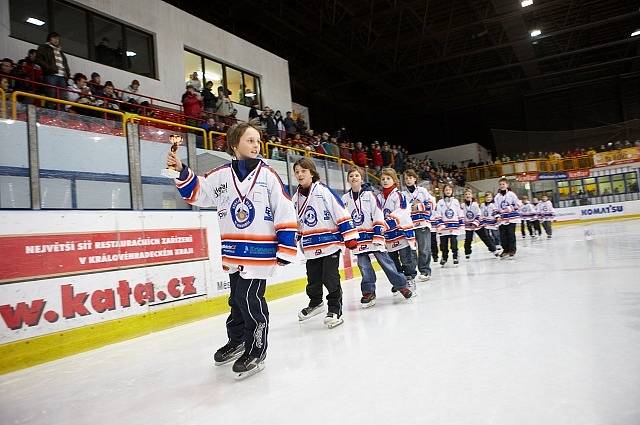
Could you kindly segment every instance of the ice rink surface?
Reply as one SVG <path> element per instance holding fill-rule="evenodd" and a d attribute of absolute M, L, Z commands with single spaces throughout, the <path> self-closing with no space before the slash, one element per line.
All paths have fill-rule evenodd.
<path fill-rule="evenodd" d="M 270 347 L 264 372 L 242 381 L 234 381 L 230 365 L 213 367 L 212 352 L 226 342 L 225 317 L 220 316 L 88 352 L 0 377 L 0 424 L 173 425 L 259 424 L 263 425 L 366 424 L 555 425 L 559 424 L 600 425 L 640 425 L 640 219 L 587 225 L 558 226 L 553 240 L 523 241 L 518 233 L 518 254 L 514 260 L 497 260 L 475 243 L 472 258 L 456 267 L 433 267 L 433 281 L 419 284 L 419 297 L 407 303 L 392 296 L 387 280 L 379 273 L 377 306 L 367 310 L 359 308 L 359 280 L 345 282 L 345 324 L 330 331 L 324 327 L 321 315 L 299 324 L 296 312 L 308 303 L 304 293 L 270 303 L 271 318 Z M 593 234 L 592 241 L 585 238 L 585 228 Z"/>

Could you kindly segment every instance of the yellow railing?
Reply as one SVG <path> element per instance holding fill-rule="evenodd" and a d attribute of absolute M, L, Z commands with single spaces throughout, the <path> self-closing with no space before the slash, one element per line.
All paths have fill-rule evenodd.
<path fill-rule="evenodd" d="M 299 152 L 301 156 L 305 156 L 314 158 L 325 159 L 338 163 L 338 165 L 343 172 L 347 172 L 344 168 L 344 164 L 351 165 L 356 165 L 353 161 L 325 154 L 280 144 L 271 142 L 263 143 L 263 157 L 271 159 L 271 152 L 270 148 L 277 147 L 285 156 L 287 151 Z M 365 171 L 371 179 L 379 183 L 379 177 L 371 173 L 367 167 Z"/>
<path fill-rule="evenodd" d="M 191 126 L 185 124 L 181 124 L 169 121 L 162 120 L 150 117 L 142 116 L 135 114 L 127 114 L 125 118 L 125 122 L 132 121 L 130 122 L 142 121 L 154 123 L 186 129 L 203 133 L 203 142 L 206 149 L 208 142 L 207 132 L 202 128 Z"/>
<path fill-rule="evenodd" d="M 38 95 L 31 93 L 19 91 L 12 92 L 12 117 L 15 121 L 17 118 L 17 97 L 20 96 L 29 98 L 42 100 L 48 102 L 56 103 L 89 110 L 121 117 L 123 136 L 126 135 L 126 117 L 128 114 L 121 112 L 102 108 L 59 99 Z"/>
<path fill-rule="evenodd" d="M 4 119 L 5 117 L 6 119 L 6 103 L 5 92 L 1 87 L 0 90 L 0 97 L 1 101 L 0 108 L 0 118 Z"/>
<path fill-rule="evenodd" d="M 220 135 L 226 138 L 226 133 L 223 133 L 215 131 L 209 131 L 208 136 L 209 136 L 209 140 L 210 150 L 214 150 L 213 139 L 215 134 L 216 135 Z M 206 145 L 205 143 L 205 148 L 207 148 Z"/>
<path fill-rule="evenodd" d="M 466 177 L 467 181 L 474 181 L 492 178 L 497 178 L 503 176 L 516 175 L 529 172 L 572 171 L 573 170 L 591 168 L 594 164 L 592 155 L 582 155 L 584 156 L 556 159 L 534 159 L 519 161 L 513 161 L 497 164 L 474 167 L 470 167 L 466 169 Z"/>

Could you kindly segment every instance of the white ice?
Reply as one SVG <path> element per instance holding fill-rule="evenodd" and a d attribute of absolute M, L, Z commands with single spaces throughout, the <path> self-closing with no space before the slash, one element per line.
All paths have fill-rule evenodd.
<path fill-rule="evenodd" d="M 389 283 L 379 274 L 378 305 L 366 311 L 359 308 L 359 281 L 345 282 L 345 324 L 330 331 L 323 326 L 321 315 L 300 325 L 295 314 L 307 302 L 304 293 L 271 303 L 270 348 L 265 371 L 244 381 L 234 381 L 230 365 L 214 368 L 211 354 L 226 341 L 223 315 L 67 358 L 0 377 L 0 424 L 174 425 L 201 424 L 341 424 L 458 424 L 463 425 L 640 424 L 640 220 L 589 224 L 592 240 L 585 238 L 585 225 L 558 227 L 553 240 L 519 241 L 516 260 L 495 260 L 476 243 L 471 261 L 462 260 L 459 268 L 434 269 L 432 282 L 419 285 L 419 297 L 407 304 L 391 296 Z"/>

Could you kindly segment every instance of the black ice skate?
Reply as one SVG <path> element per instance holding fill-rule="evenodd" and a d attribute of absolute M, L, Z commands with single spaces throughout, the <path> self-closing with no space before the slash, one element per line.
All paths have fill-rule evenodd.
<path fill-rule="evenodd" d="M 440 262 L 440 265 L 443 267 L 445 267 L 445 265 L 447 261 L 447 259 L 446 258 L 442 258 Z"/>
<path fill-rule="evenodd" d="M 362 308 L 368 308 L 373 307 L 376 303 L 376 297 L 375 293 L 364 293 L 362 298 L 361 299 L 361 304 Z"/>
<path fill-rule="evenodd" d="M 312 307 L 311 306 L 303 308 L 298 314 L 299 321 L 304 321 L 309 319 L 310 318 L 322 313 L 324 310 L 324 303 L 319 304 L 319 305 Z"/>
<path fill-rule="evenodd" d="M 243 353 L 236 361 L 233 365 L 232 369 L 235 374 L 235 378 L 238 380 L 244 379 L 257 373 L 261 371 L 265 368 L 264 360 L 266 356 L 258 357 L 253 357 L 246 353 Z"/>
<path fill-rule="evenodd" d="M 344 322 L 341 314 L 334 313 L 328 312 L 324 320 L 324 324 L 330 329 L 334 328 L 340 325 Z"/>
<path fill-rule="evenodd" d="M 466 254 L 465 257 L 467 260 L 470 259 L 471 254 L 470 256 L 470 254 Z"/>
<path fill-rule="evenodd" d="M 458 258 L 454 258 L 453 260 L 453 264 L 456 265 L 460 264 L 459 263 L 459 262 Z"/>
<path fill-rule="evenodd" d="M 220 366 L 231 362 L 237 359 L 241 356 L 244 351 L 244 342 L 237 344 L 230 341 L 225 345 L 217 350 L 214 356 L 215 365 Z"/>

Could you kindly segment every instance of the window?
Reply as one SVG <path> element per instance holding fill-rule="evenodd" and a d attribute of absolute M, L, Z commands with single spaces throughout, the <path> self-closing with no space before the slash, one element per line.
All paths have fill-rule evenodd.
<path fill-rule="evenodd" d="M 229 99 L 233 102 L 237 103 L 241 103 L 241 99 L 244 99 L 244 88 L 242 80 L 242 73 L 235 69 L 226 66 L 226 82 L 227 88 L 230 92 Z"/>
<path fill-rule="evenodd" d="M 196 53 L 185 50 L 184 57 L 185 82 L 189 80 L 193 72 L 198 72 L 200 78 L 204 85 L 207 81 L 212 81 L 214 85 L 213 91 L 217 96 L 217 88 L 221 86 L 225 87 L 230 94 L 229 98 L 232 102 L 242 104 L 247 106 L 251 106 L 253 102 L 257 102 L 259 108 L 262 103 L 261 94 L 260 79 L 254 75 L 208 58 Z"/>
<path fill-rule="evenodd" d="M 74 55 L 82 57 L 88 57 L 87 30 L 87 15 L 84 10 L 74 7 L 68 5 L 56 0 L 53 4 L 53 11 L 52 22 L 55 28 L 64 28 L 64 32 L 59 31 L 62 35 L 62 47 L 65 52 Z"/>
<path fill-rule="evenodd" d="M 622 194 L 626 192 L 625 187 L 624 175 L 622 174 L 615 174 L 617 175 L 612 175 L 612 182 L 613 194 Z"/>
<path fill-rule="evenodd" d="M 137 74 L 149 77 L 153 77 L 155 74 L 154 64 L 155 62 L 153 54 L 154 53 L 152 37 L 148 34 L 131 28 L 125 27 L 125 34 L 126 48 L 124 57 L 125 63 L 124 69 Z"/>
<path fill-rule="evenodd" d="M 40 44 L 46 42 L 46 35 L 53 31 L 60 33 L 62 49 L 66 53 L 145 76 L 155 78 L 155 66 L 154 43 L 151 35 L 62 0 L 10 0 L 11 36 L 33 43 Z"/>
<path fill-rule="evenodd" d="M 560 200 L 564 200 L 569 199 L 570 195 L 569 186 L 569 182 L 567 181 L 559 181 L 557 184 L 557 188 Z"/>
<path fill-rule="evenodd" d="M 627 192 L 631 193 L 635 193 L 639 191 L 637 176 L 636 172 L 625 173 L 625 177 L 627 188 Z"/>
<path fill-rule="evenodd" d="M 15 37 L 32 43 L 39 44 L 46 42 L 46 37 L 50 30 L 50 20 L 48 14 L 47 0 L 34 0 L 30 1 L 18 0 L 11 0 L 10 7 L 11 35 Z"/>
<path fill-rule="evenodd" d="M 597 188 L 596 179 L 594 178 L 588 178 L 583 180 L 584 188 L 587 193 L 589 197 L 595 197 L 598 195 Z"/>
<path fill-rule="evenodd" d="M 598 185 L 599 191 L 600 196 L 604 196 L 611 195 L 612 193 L 612 188 L 610 178 L 610 176 L 602 176 L 597 178 Z"/>
<path fill-rule="evenodd" d="M 574 198 L 575 197 L 582 195 L 584 192 L 582 182 L 582 180 L 572 180 L 574 181 L 570 181 L 571 190 L 571 194 Z"/>

